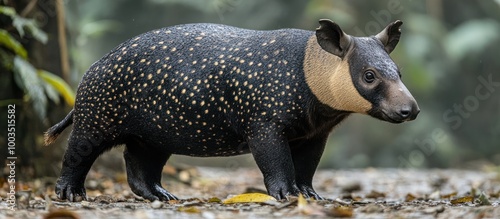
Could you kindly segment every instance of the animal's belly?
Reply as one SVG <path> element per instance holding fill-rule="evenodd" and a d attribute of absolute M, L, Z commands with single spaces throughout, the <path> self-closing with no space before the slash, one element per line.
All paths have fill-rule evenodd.
<path fill-rule="evenodd" d="M 243 154 L 251 152 L 245 139 L 235 134 L 230 134 L 222 132 L 218 133 L 212 133 L 208 132 L 204 134 L 199 132 L 195 134 L 189 131 L 185 131 L 182 136 L 177 135 L 172 137 L 167 144 L 170 151 L 174 154 L 203 157 L 218 156 L 231 156 Z"/>

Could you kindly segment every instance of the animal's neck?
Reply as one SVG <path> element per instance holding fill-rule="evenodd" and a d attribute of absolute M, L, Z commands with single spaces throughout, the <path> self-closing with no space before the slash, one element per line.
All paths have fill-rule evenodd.
<path fill-rule="evenodd" d="M 317 132 L 329 132 L 336 126 L 350 115 L 352 113 L 345 111 L 341 111 L 332 109 L 328 106 L 318 103 L 312 110 L 309 114 L 309 125 Z"/>
<path fill-rule="evenodd" d="M 320 102 L 336 110 L 354 112 L 365 113 L 371 109 L 371 104 L 358 93 L 352 81 L 349 67 L 348 58 L 344 58 L 344 60 L 334 55 L 327 52 L 321 48 L 317 42 L 316 36 L 312 35 L 308 40 L 305 51 L 304 64 L 304 73 L 307 84 L 313 93 Z"/>
<path fill-rule="evenodd" d="M 328 106 L 323 104 L 316 101 L 311 101 L 311 105 L 308 109 L 307 116 L 304 122 L 296 128 L 297 133 L 289 140 L 292 141 L 311 138 L 319 136 L 323 136 L 327 135 L 339 124 L 351 114 L 350 112 L 335 110 Z"/>

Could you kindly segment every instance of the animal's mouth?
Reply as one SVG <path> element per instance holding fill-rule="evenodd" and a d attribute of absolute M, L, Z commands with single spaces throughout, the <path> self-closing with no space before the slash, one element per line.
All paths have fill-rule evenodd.
<path fill-rule="evenodd" d="M 387 112 L 383 110 L 373 110 L 368 112 L 368 114 L 371 115 L 371 116 L 381 120 L 384 121 L 397 124 L 405 122 L 411 120 L 408 118 L 402 118 L 399 116 L 393 113 Z"/>
<path fill-rule="evenodd" d="M 408 119 L 404 119 L 396 118 L 389 116 L 386 112 L 382 111 L 381 112 L 380 114 L 381 116 L 380 120 L 381 119 L 388 122 L 393 123 L 394 123 L 398 124 L 406 121 L 410 121 Z"/>

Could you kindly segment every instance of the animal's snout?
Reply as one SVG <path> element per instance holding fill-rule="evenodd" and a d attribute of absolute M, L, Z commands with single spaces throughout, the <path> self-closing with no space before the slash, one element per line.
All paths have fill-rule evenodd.
<path fill-rule="evenodd" d="M 369 112 L 369 114 L 379 119 L 393 123 L 401 123 L 406 121 L 410 121 L 416 119 L 420 111 L 419 107 L 416 100 L 414 98 L 404 85 L 400 82 L 399 84 L 395 86 L 389 87 L 387 97 L 382 100 L 379 105 L 378 105 Z"/>
<path fill-rule="evenodd" d="M 414 102 L 412 103 L 404 106 L 398 111 L 396 113 L 400 118 L 401 121 L 408 121 L 416 119 L 417 115 L 419 114 L 420 110 L 416 102 Z"/>

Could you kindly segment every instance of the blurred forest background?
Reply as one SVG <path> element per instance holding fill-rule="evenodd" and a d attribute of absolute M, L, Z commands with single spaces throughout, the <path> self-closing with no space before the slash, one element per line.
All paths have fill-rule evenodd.
<path fill-rule="evenodd" d="M 252 1 L 236 0 L 117 0 L 113 1 L 91 0 L 0 0 L 0 122 L 6 124 L 7 104 L 16 104 L 16 147 L 18 167 L 23 176 L 52 176 L 58 173 L 69 130 L 52 146 L 44 147 L 42 134 L 48 128 L 61 120 L 71 108 L 73 93 L 86 70 L 90 65 L 124 40 L 150 30 L 178 24 L 201 22 L 218 23 L 253 29 L 296 28 L 314 30 L 320 18 L 328 18 L 336 22 L 349 34 L 359 36 L 376 34 L 390 22 L 399 19 L 403 21 L 401 42 L 391 56 L 401 68 L 404 82 L 417 100 L 422 111 L 416 121 L 395 125 L 361 115 L 355 115 L 348 119 L 332 134 L 321 163 L 324 168 L 401 167 L 408 168 L 472 168 L 500 165 L 500 0 L 473 1 L 465 0 L 429 0 L 425 1 L 397 0 L 370 1 L 360 0 L 256 0 Z M 193 158 L 174 156 L 169 162 L 174 165 L 191 164 L 236 168 L 255 164 L 250 155 L 233 158 Z M 122 169 L 121 147 L 100 158 L 99 163 Z M 3 133 L 0 137 L 0 162 L 7 157 L 7 136 Z M 1 133 L 6 131 L 5 125 Z"/>

